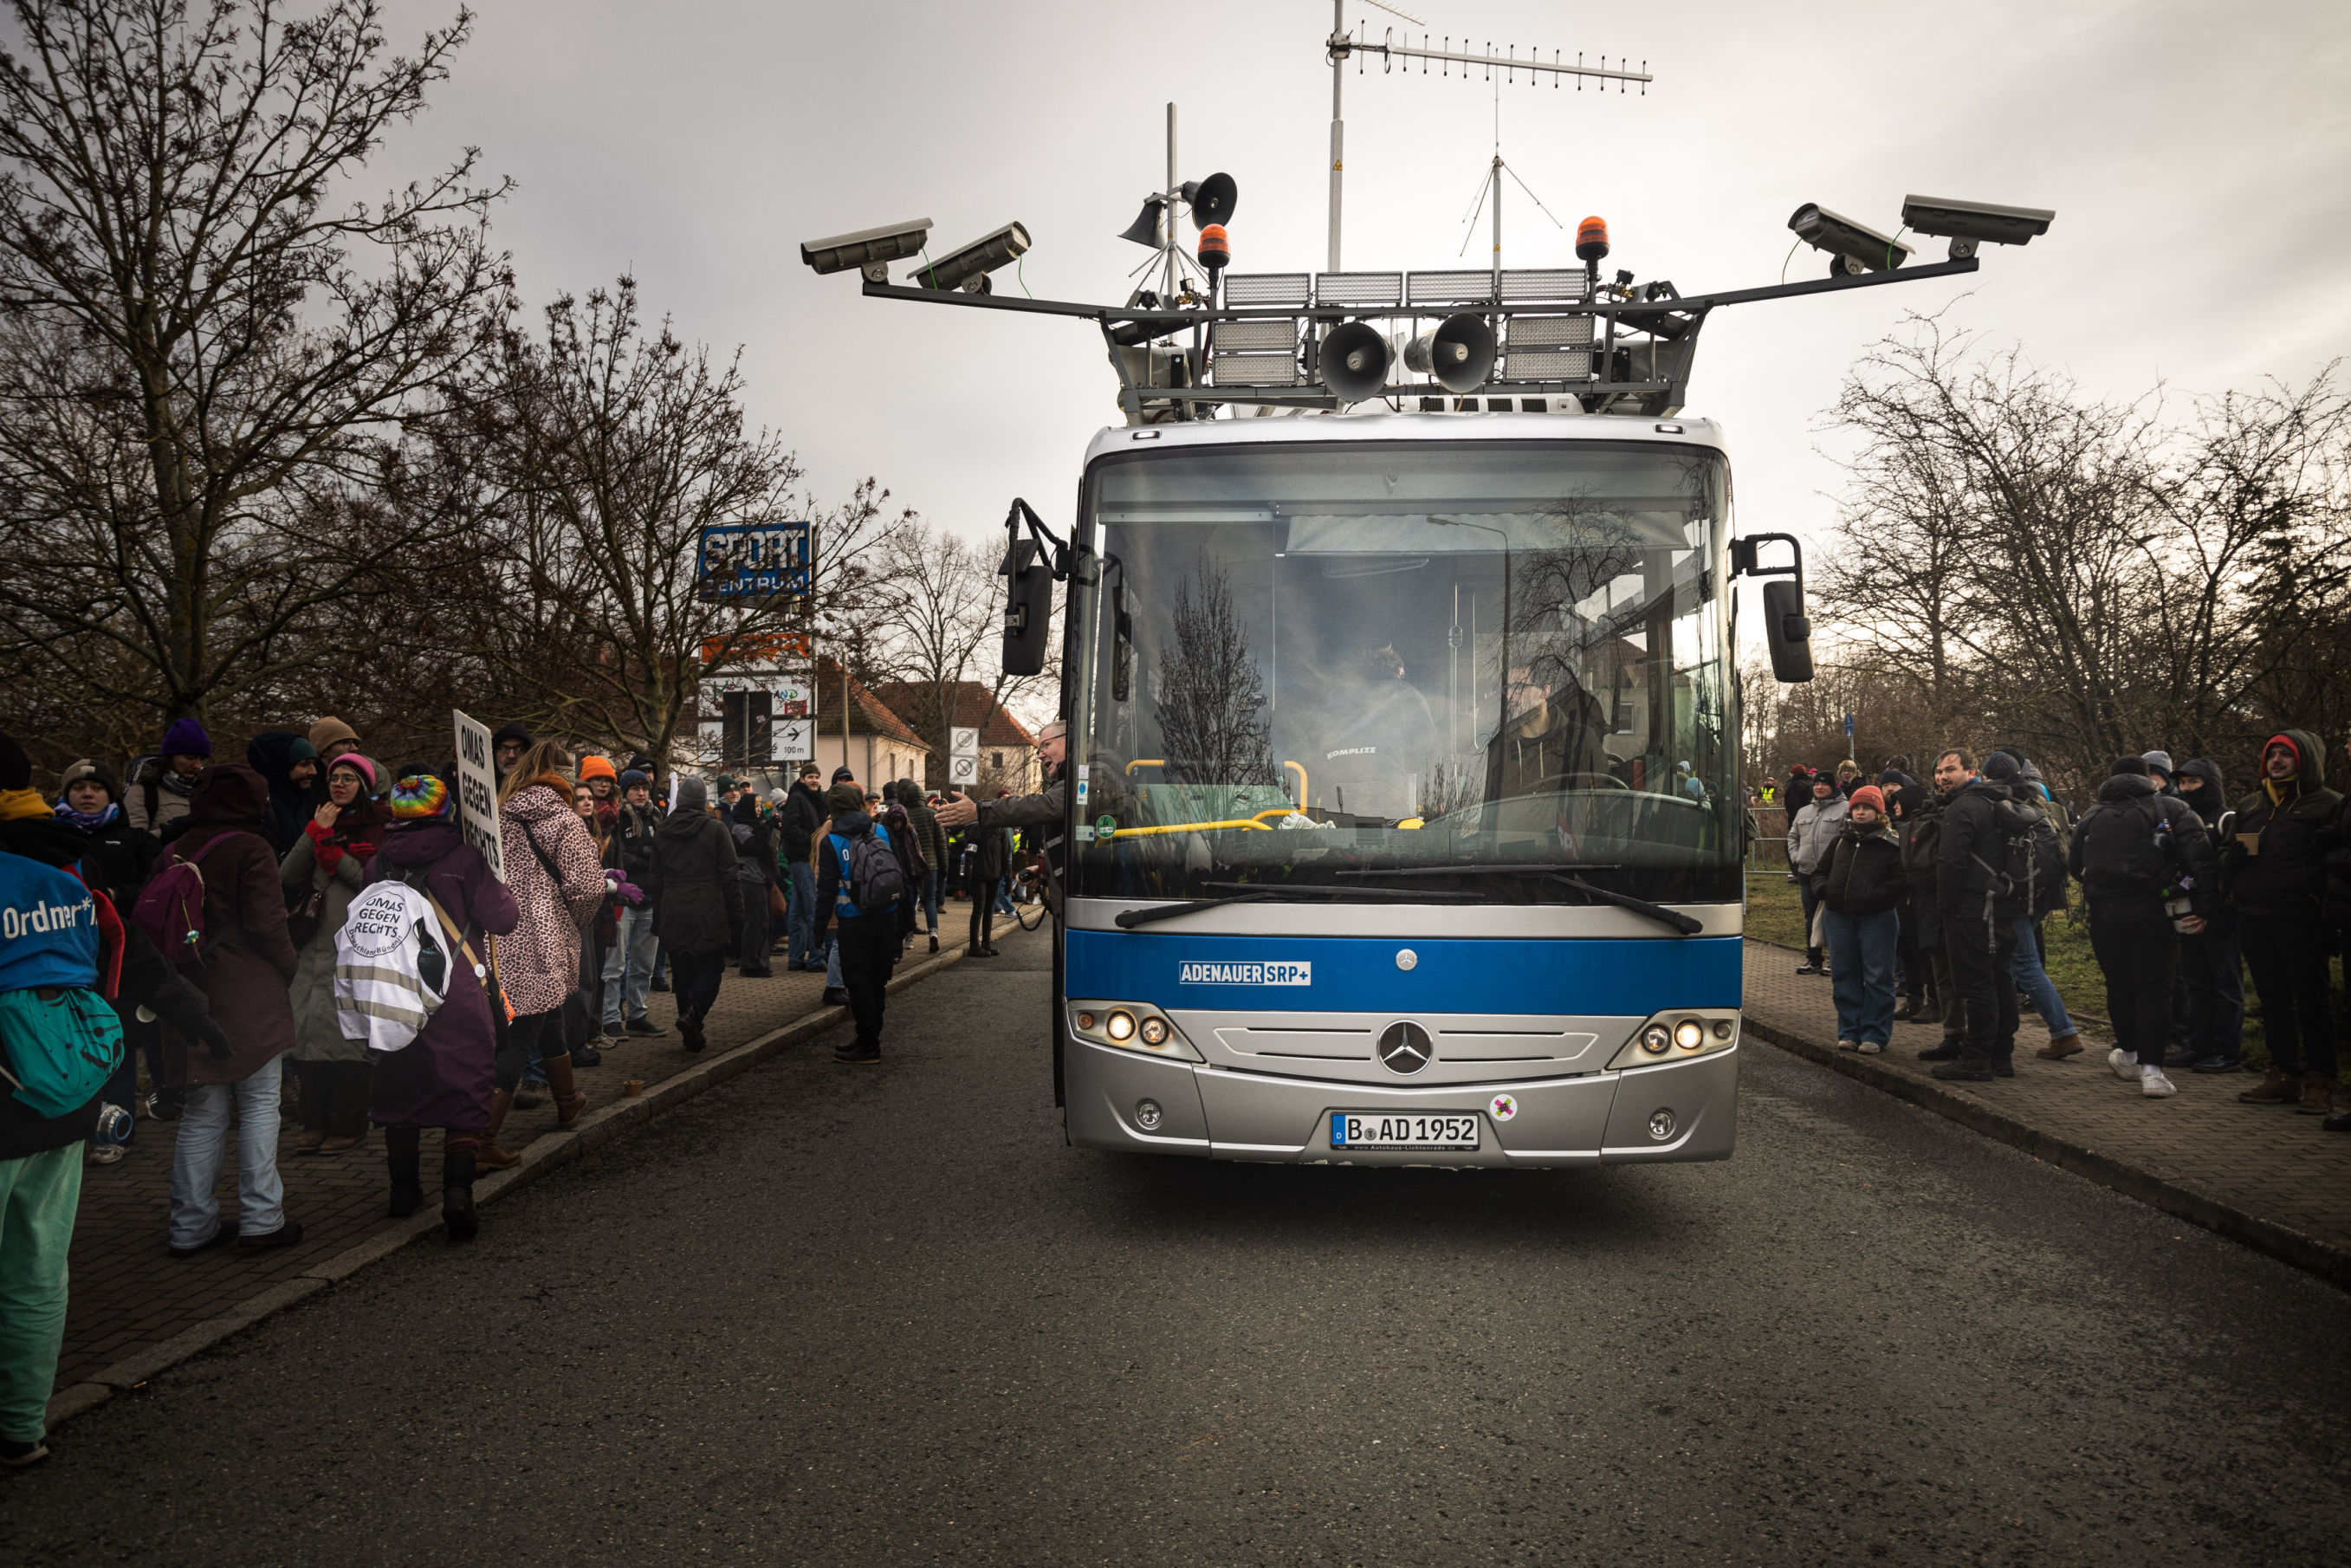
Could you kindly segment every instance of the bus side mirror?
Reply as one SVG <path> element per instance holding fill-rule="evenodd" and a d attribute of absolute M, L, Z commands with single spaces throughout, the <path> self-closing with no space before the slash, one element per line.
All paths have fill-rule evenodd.
<path fill-rule="evenodd" d="M 1053 578 L 1036 540 L 1018 538 L 1011 541 L 998 574 L 1008 579 L 1008 598 L 1002 638 L 1002 668 L 1007 675 L 1020 676 L 1040 674 L 1045 667 Z"/>
<path fill-rule="evenodd" d="M 1763 618 L 1771 666 L 1776 679 L 1784 684 L 1808 683 L 1814 678 L 1814 667 L 1809 643 L 1810 624 L 1804 610 L 1801 582 L 1780 578 L 1762 584 Z"/>

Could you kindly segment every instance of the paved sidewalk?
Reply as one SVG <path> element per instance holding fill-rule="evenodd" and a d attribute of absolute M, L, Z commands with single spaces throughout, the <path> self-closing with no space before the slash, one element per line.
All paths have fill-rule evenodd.
<path fill-rule="evenodd" d="M 298 1280 L 317 1266 L 394 1225 L 386 1215 L 388 1179 L 381 1132 L 371 1129 L 364 1145 L 334 1159 L 293 1155 L 289 1145 L 300 1129 L 288 1116 L 282 1128 L 280 1170 L 287 1187 L 287 1213 L 304 1227 L 304 1240 L 293 1247 L 250 1256 L 226 1247 L 182 1261 L 167 1256 L 168 1185 L 175 1124 L 141 1119 L 129 1155 L 113 1166 L 87 1166 L 70 1260 L 70 1305 L 57 1385 L 61 1390 Z M 601 1040 L 602 1063 L 577 1073 L 593 1112 L 623 1098 L 623 1081 L 642 1080 L 645 1092 L 821 1008 L 822 976 L 787 973 L 778 955 L 771 977 L 745 979 L 730 969 L 708 1021 L 705 1051 L 688 1054 L 674 1030 L 674 996 L 651 996 L 652 1019 L 666 1031 L 663 1036 Z M 557 1129 L 553 1105 L 511 1113 L 500 1143 L 519 1153 Z M 422 1158 L 429 1201 L 422 1218 L 437 1220 L 440 1134 L 427 1133 Z M 225 1217 L 235 1214 L 234 1140 L 218 1189 Z M 898 968 L 901 975 L 930 956 L 919 936 Z"/>
<path fill-rule="evenodd" d="M 1746 945 L 1745 999 L 1751 1032 L 2192 1221 L 2261 1248 L 2343 1283 L 2351 1284 L 2351 1135 L 2323 1132 L 2319 1119 L 2285 1108 L 2241 1105 L 2236 1095 L 2259 1081 L 2250 1073 L 2209 1076 L 2176 1071 L 2177 1096 L 2153 1101 L 2115 1076 L 2105 1061 L 2111 1040 L 2085 1032 L 2085 1051 L 2058 1064 L 2031 1054 L 2047 1042 L 2047 1031 L 2028 1009 L 2018 1040 L 2016 1077 L 1982 1083 L 1945 1083 L 1933 1079 L 1916 1053 L 1939 1041 L 1941 1027 L 1896 1023 L 1892 1049 L 1876 1057 L 1834 1050 L 1835 1016 L 1828 978 L 1795 976 L 1799 956 L 1789 949 L 1750 939 Z"/>

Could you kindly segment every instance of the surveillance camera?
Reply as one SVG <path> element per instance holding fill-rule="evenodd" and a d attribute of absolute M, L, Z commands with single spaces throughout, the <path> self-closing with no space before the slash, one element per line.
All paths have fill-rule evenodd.
<path fill-rule="evenodd" d="M 958 288 L 974 293 L 988 292 L 987 274 L 1010 263 L 1030 247 L 1030 238 L 1024 226 L 1016 221 L 925 266 L 907 277 L 907 282 L 917 287 L 947 290 Z"/>
<path fill-rule="evenodd" d="M 1955 260 L 1973 256 L 1979 242 L 2022 245 L 2046 232 L 2054 214 L 2051 210 L 1909 195 L 1906 197 L 1902 211 L 1904 224 L 1918 233 L 1951 238 L 1950 254 Z"/>
<path fill-rule="evenodd" d="M 800 249 L 803 262 L 821 276 L 853 267 L 862 268 L 869 282 L 887 282 L 887 262 L 905 256 L 921 254 L 932 220 L 924 218 L 802 243 Z"/>
<path fill-rule="evenodd" d="M 1788 226 L 1804 242 L 1833 256 L 1832 276 L 1856 275 L 1870 270 L 1885 270 L 1899 267 L 1914 253 L 1910 246 L 1814 204 L 1805 204 L 1792 214 Z"/>

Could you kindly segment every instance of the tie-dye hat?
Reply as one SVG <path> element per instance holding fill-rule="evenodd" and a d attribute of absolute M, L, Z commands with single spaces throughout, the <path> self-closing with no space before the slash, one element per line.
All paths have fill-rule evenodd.
<path fill-rule="evenodd" d="M 448 785 L 440 778 L 428 774 L 402 777 L 394 786 L 390 798 L 392 816 L 397 821 L 414 821 L 446 816 L 452 810 L 453 800 Z"/>

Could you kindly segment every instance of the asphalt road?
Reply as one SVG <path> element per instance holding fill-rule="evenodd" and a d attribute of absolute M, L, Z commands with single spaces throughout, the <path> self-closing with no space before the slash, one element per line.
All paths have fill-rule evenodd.
<path fill-rule="evenodd" d="M 2344 1293 L 1764 1046 L 1747 1055 L 1739 1155 L 1728 1164 L 1548 1174 L 1286 1168 L 1105 1156 L 1061 1145 L 1038 1021 L 1050 987 L 1041 936 L 899 994 L 880 1069 L 835 1068 L 828 1042 L 804 1047 L 488 1211 L 475 1246 L 422 1243 L 63 1429 L 50 1466 L 0 1480 L 0 1563 L 1927 1563 L 2340 1564 L 2351 1552 Z"/>

